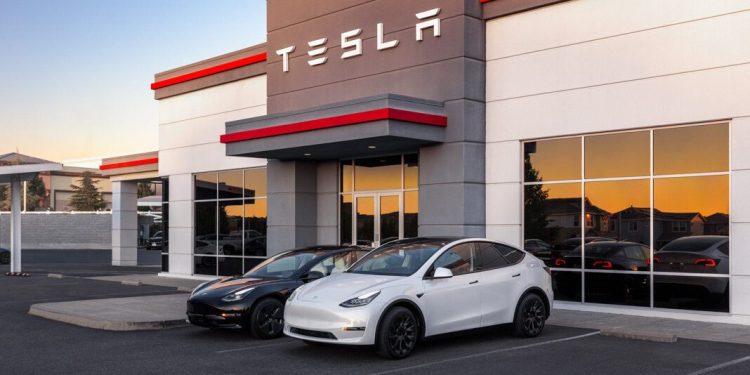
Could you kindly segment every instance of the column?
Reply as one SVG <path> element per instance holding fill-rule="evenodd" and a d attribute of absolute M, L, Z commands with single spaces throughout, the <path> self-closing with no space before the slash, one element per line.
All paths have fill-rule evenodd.
<path fill-rule="evenodd" d="M 316 190 L 317 180 L 316 162 L 268 160 L 268 212 L 267 255 L 271 256 L 286 250 L 307 246 L 315 245 L 317 241 L 317 194 Z"/>
<path fill-rule="evenodd" d="M 22 193 L 20 176 L 16 175 L 11 178 L 11 233 L 10 237 L 11 255 L 11 272 L 21 272 L 21 206 L 21 199 Z"/>
<path fill-rule="evenodd" d="M 112 266 L 136 266 L 138 253 L 137 248 L 138 228 L 137 230 L 137 182 L 116 181 L 112 183 Z"/>

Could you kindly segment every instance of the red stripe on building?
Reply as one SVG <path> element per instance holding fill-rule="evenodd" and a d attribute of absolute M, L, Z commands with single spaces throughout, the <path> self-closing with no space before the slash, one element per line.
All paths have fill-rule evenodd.
<path fill-rule="evenodd" d="M 203 69 L 193 72 L 171 78 L 155 82 L 151 84 L 151 89 L 154 90 L 173 85 L 196 79 L 215 74 L 253 64 L 268 60 L 266 52 L 243 58 L 218 65 Z"/>
<path fill-rule="evenodd" d="M 158 163 L 158 156 L 157 158 L 153 158 L 137 160 L 115 163 L 108 164 L 104 164 L 99 167 L 100 170 L 105 170 L 123 168 L 138 166 L 143 165 L 154 164 Z"/>
<path fill-rule="evenodd" d="M 306 121 L 238 132 L 222 135 L 220 139 L 222 143 L 230 143 L 310 131 L 356 124 L 381 120 L 395 120 L 427 125 L 447 127 L 447 117 L 443 116 L 410 111 L 390 108 L 382 108 L 374 110 Z"/>
<path fill-rule="evenodd" d="M 492 1 L 494 0 L 480 0 L 480 3 L 485 4 L 483 3 L 487 3 Z"/>

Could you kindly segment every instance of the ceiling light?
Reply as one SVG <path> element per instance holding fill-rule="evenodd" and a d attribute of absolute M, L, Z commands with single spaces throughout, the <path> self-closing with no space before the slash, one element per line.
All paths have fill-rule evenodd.
<path fill-rule="evenodd" d="M 376 149 L 376 146 L 372 145 L 368 146 L 369 149 Z"/>

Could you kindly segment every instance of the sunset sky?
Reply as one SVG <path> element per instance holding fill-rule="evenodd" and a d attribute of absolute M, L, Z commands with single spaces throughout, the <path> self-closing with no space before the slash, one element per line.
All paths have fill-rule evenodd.
<path fill-rule="evenodd" d="M 120 1 L 80 0 L 5 0 L 0 3 L 0 49 L 3 54 L 0 64 L 1 77 L 0 100 L 3 104 L 0 114 L 0 154 L 15 151 L 56 161 L 127 154 L 156 150 L 158 143 L 156 102 L 149 87 L 155 73 L 242 48 L 265 41 L 265 0 L 142 0 Z"/>

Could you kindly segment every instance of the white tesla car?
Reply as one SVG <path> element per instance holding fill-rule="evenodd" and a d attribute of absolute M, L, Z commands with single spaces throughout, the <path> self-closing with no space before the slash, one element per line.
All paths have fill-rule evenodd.
<path fill-rule="evenodd" d="M 429 238 L 415 238 L 392 242 L 370 252 L 346 271 L 305 285 L 297 289 L 286 302 L 284 334 L 311 343 L 321 343 L 355 345 L 375 345 L 379 353 L 388 358 L 403 358 L 409 355 L 421 338 L 445 333 L 513 322 L 514 334 L 523 337 L 535 337 L 542 332 L 553 301 L 550 271 L 541 260 L 523 251 L 501 243 L 485 239 Z"/>

